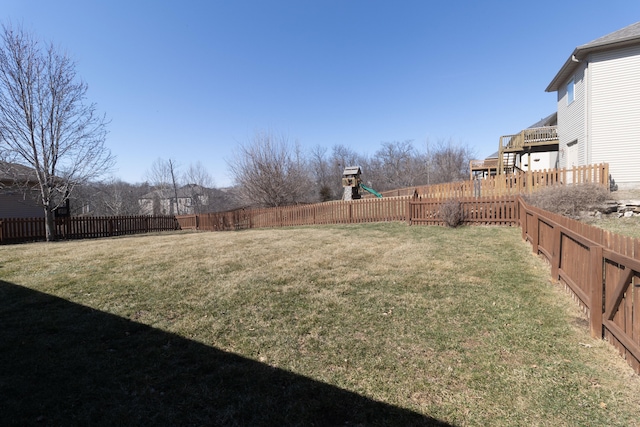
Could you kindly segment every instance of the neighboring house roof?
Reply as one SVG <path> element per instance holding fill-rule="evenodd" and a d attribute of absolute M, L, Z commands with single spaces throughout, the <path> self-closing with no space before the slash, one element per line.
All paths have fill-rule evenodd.
<path fill-rule="evenodd" d="M 557 124 L 557 112 L 555 112 L 535 123 L 529 127 L 530 129 L 535 128 L 552 126 L 556 126 Z"/>
<path fill-rule="evenodd" d="M 580 46 L 576 47 L 560 70 L 553 79 L 546 89 L 547 92 L 553 92 L 558 90 L 570 77 L 578 66 L 579 62 L 592 53 L 597 52 L 607 51 L 640 44 L 640 21 L 633 24 Z"/>
<path fill-rule="evenodd" d="M 22 184 L 28 183 L 35 184 L 38 182 L 34 169 L 26 166 L 15 163 L 0 162 L 0 186 L 12 186 L 17 183 Z"/>

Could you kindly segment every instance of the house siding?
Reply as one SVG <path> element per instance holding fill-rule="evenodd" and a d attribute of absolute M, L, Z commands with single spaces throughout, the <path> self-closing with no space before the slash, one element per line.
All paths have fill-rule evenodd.
<path fill-rule="evenodd" d="M 555 152 L 550 152 L 526 153 L 522 156 L 521 163 L 520 167 L 524 170 L 538 171 L 543 170 L 553 169 L 557 168 L 558 154 L 559 153 Z"/>
<path fill-rule="evenodd" d="M 558 91 L 558 127 L 559 149 L 560 154 L 559 163 L 560 167 L 568 167 L 567 145 L 577 140 L 577 151 L 578 165 L 582 165 L 587 164 L 588 150 L 585 134 L 585 118 L 587 89 L 586 79 L 587 75 L 586 64 L 580 64 L 573 76 L 575 85 L 574 94 L 574 100 L 571 104 L 567 104 L 567 85 L 570 80 L 567 80 Z"/>
<path fill-rule="evenodd" d="M 638 167 L 640 155 L 640 46 L 638 46 L 591 55 L 589 68 L 591 77 L 590 86 L 589 138 L 591 142 L 591 163 L 608 162 L 613 180 L 621 186 L 636 186 L 640 184 L 640 173 Z"/>
<path fill-rule="evenodd" d="M 7 192 L 5 193 L 0 193 L 0 218 L 37 218 L 44 217 L 44 213 L 43 208 L 39 206 L 33 201 L 27 198 L 23 194 L 17 193 L 11 193 Z"/>

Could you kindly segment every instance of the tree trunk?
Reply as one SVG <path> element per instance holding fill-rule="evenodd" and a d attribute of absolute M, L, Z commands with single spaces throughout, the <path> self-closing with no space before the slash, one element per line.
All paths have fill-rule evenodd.
<path fill-rule="evenodd" d="M 173 162 L 170 158 L 168 162 L 169 166 L 173 187 L 176 203 L 176 215 L 180 215 L 179 201 L 178 196 L 178 192 L 175 175 L 174 168 L 174 164 Z"/>
<path fill-rule="evenodd" d="M 54 241 L 56 238 L 55 222 L 55 218 L 53 210 L 48 206 L 44 206 L 45 220 L 45 228 L 46 240 L 47 242 Z"/>

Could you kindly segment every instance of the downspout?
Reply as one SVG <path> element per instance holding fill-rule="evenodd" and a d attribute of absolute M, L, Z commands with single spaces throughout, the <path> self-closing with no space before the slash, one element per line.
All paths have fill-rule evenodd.
<path fill-rule="evenodd" d="M 584 139 L 583 148 L 583 158 L 586 165 L 591 164 L 592 160 L 592 153 L 590 135 L 591 120 L 590 119 L 591 113 L 589 96 L 590 92 L 589 87 L 591 83 L 588 67 L 589 60 L 579 59 L 574 54 L 570 57 L 573 62 L 583 64 L 583 104 L 584 108 L 583 115 L 583 135 Z M 578 141 L 578 159 L 580 158 L 580 141 Z"/>
<path fill-rule="evenodd" d="M 584 81 L 585 79 L 584 88 L 584 123 L 585 145 L 585 159 L 587 165 L 592 163 L 592 142 L 590 138 L 591 119 L 590 98 L 590 86 L 591 82 L 588 67 L 589 62 L 587 59 L 584 63 Z"/>

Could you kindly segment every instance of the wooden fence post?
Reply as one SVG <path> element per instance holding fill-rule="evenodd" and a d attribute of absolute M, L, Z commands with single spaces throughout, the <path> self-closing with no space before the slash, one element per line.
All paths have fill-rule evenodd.
<path fill-rule="evenodd" d="M 524 202 L 522 198 L 518 195 L 518 204 L 519 208 L 518 215 L 521 228 L 522 237 L 523 241 L 525 241 L 526 243 L 527 235 L 527 211 L 524 206 Z"/>
<path fill-rule="evenodd" d="M 561 253 L 562 243 L 561 245 L 562 238 L 562 234 L 561 227 L 557 224 L 554 228 L 554 232 L 553 245 L 551 257 L 551 275 L 554 281 L 559 279 L 559 270 L 561 258 Z"/>
<path fill-rule="evenodd" d="M 593 338 L 601 339 L 603 336 L 603 247 L 599 245 L 590 246 L 589 280 L 590 316 L 590 331 Z"/>
<path fill-rule="evenodd" d="M 539 223 L 540 219 L 537 213 L 533 213 L 533 226 L 531 232 L 531 238 L 532 250 L 534 254 L 538 255 L 539 237 Z"/>

